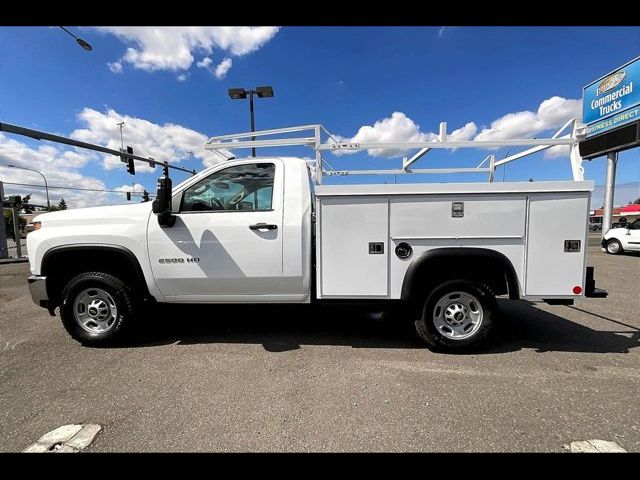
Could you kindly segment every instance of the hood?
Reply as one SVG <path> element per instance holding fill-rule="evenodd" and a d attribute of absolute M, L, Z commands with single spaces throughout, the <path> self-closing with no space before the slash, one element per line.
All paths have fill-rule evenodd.
<path fill-rule="evenodd" d="M 61 211 L 42 213 L 37 216 L 36 221 L 42 222 L 42 226 L 51 225 L 77 224 L 78 223 L 88 224 L 103 223 L 108 220 L 119 220 L 124 219 L 131 220 L 146 219 L 151 212 L 152 208 L 152 202 L 146 202 L 130 205 L 119 205 L 72 209 Z"/>

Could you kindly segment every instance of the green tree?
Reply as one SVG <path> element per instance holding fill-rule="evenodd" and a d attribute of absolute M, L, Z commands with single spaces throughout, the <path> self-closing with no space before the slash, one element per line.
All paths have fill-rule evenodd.
<path fill-rule="evenodd" d="M 30 204 L 31 194 L 28 194 L 30 195 L 26 195 L 22 200 L 22 203 L 21 208 L 23 213 L 28 214 L 29 214 L 33 213 L 34 209 L 33 205 Z"/>
<path fill-rule="evenodd" d="M 58 206 L 60 210 L 66 210 L 67 208 L 67 204 L 63 197 L 60 201 L 58 205 Z"/>
<path fill-rule="evenodd" d="M 142 202 L 149 202 L 150 200 L 149 194 L 147 190 L 145 188 L 142 194 Z"/>

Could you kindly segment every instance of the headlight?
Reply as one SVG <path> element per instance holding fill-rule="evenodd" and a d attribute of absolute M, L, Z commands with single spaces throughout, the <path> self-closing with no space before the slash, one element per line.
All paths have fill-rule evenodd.
<path fill-rule="evenodd" d="M 37 230 L 39 230 L 41 227 L 41 223 L 40 221 L 37 221 L 33 222 L 34 231 Z"/>

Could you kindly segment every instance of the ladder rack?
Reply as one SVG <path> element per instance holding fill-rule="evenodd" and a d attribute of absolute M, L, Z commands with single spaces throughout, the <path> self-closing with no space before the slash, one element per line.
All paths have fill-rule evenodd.
<path fill-rule="evenodd" d="M 206 150 L 231 150 L 243 148 L 254 148 L 288 146 L 305 146 L 315 150 L 315 181 L 321 185 L 323 176 L 338 176 L 372 174 L 376 175 L 417 173 L 422 174 L 481 173 L 488 174 L 488 181 L 493 182 L 496 167 L 555 146 L 562 145 L 569 146 L 573 180 L 580 181 L 584 179 L 584 170 L 578 148 L 578 143 L 584 136 L 585 126 L 576 119 L 570 119 L 550 138 L 515 139 L 482 141 L 452 141 L 447 138 L 447 122 L 440 123 L 440 133 L 437 140 L 422 142 L 346 142 L 331 134 L 323 125 L 315 124 L 232 134 L 211 137 L 205 145 Z M 356 151 L 374 149 L 421 149 L 410 159 L 404 158 L 401 169 L 375 170 L 325 170 L 323 164 L 322 151 Z M 476 168 L 458 168 L 414 169 L 408 168 L 433 149 L 472 148 L 489 150 L 507 146 L 527 146 L 531 148 L 496 161 L 495 155 L 489 154 Z M 326 143 L 322 143 L 322 132 L 330 138 Z M 268 137 L 283 135 L 276 138 L 256 139 L 258 137 Z M 303 136 L 286 136 L 296 133 Z M 561 135 L 570 128 L 570 133 Z M 488 167 L 481 166 L 488 161 Z"/>

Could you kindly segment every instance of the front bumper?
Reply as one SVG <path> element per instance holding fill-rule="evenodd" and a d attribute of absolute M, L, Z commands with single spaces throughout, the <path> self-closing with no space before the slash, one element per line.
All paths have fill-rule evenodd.
<path fill-rule="evenodd" d="M 30 275 L 27 280 L 29 285 L 29 289 L 33 300 L 37 305 L 45 308 L 49 308 L 49 299 L 47 293 L 46 280 L 46 276 Z"/>

